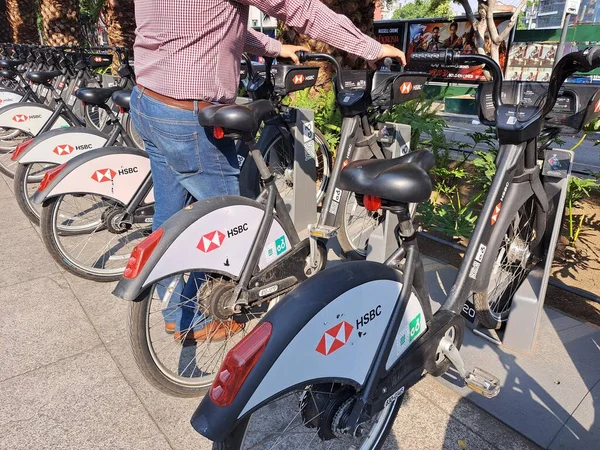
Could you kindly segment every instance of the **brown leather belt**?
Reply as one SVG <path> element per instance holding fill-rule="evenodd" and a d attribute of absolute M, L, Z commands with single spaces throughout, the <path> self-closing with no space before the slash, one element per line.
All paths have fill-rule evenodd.
<path fill-rule="evenodd" d="M 199 111 L 206 107 L 214 105 L 213 104 L 205 101 L 197 100 L 199 101 L 191 100 L 178 100 L 158 93 L 150 89 L 137 84 L 137 88 L 145 94 L 151 97 L 164 103 L 169 106 L 190 111 L 194 111 L 195 109 L 194 103 L 196 102 Z"/>

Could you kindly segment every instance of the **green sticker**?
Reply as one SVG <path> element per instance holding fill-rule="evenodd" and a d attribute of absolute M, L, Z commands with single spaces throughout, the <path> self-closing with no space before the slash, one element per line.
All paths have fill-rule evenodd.
<path fill-rule="evenodd" d="M 287 245 L 285 236 L 282 236 L 275 241 L 276 252 L 277 256 L 281 255 L 283 253 L 287 250 Z"/>
<path fill-rule="evenodd" d="M 404 335 L 402 335 L 400 339 L 400 345 L 402 346 L 404 345 L 406 340 L 406 336 Z"/>
<path fill-rule="evenodd" d="M 421 328 L 421 315 L 420 313 L 410 322 L 409 327 L 409 332 L 410 336 L 409 338 L 409 342 L 411 342 L 420 334 Z"/>

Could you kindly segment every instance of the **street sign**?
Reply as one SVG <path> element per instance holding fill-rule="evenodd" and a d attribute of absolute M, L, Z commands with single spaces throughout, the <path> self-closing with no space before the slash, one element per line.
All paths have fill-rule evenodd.
<path fill-rule="evenodd" d="M 581 2 L 581 0 L 567 0 L 566 2 L 565 9 L 565 13 L 568 14 L 574 14 L 574 15 L 578 14 Z"/>

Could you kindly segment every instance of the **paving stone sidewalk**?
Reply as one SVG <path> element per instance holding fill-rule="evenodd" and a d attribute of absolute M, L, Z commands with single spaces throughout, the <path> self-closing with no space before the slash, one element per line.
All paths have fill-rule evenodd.
<path fill-rule="evenodd" d="M 136 368 L 129 345 L 126 328 L 127 303 L 110 295 L 114 284 L 102 284 L 83 280 L 61 270 L 46 252 L 37 229 L 28 222 L 18 208 L 12 193 L 12 180 L 0 177 L 0 237 L 3 243 L 0 258 L 0 449 L 190 449 L 199 450 L 211 448 L 211 443 L 192 430 L 188 420 L 200 400 L 171 398 L 151 388 Z M 530 449 L 538 447 L 473 404 L 431 378 L 426 378 L 407 394 L 385 449 Z"/>

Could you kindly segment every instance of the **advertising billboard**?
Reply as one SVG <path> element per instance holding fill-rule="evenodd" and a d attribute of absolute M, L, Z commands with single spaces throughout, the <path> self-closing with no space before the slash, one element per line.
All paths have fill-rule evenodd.
<path fill-rule="evenodd" d="M 408 40 L 406 53 L 408 62 L 407 70 L 428 71 L 433 78 L 439 81 L 466 82 L 475 82 L 486 81 L 482 66 L 472 67 L 461 65 L 448 66 L 440 64 L 435 65 L 411 63 L 409 58 L 413 53 L 422 52 L 436 52 L 446 49 L 458 50 L 462 53 L 476 53 L 475 34 L 469 21 L 464 20 L 460 21 L 413 23 L 408 24 Z M 510 38 L 501 43 L 499 50 L 499 63 L 504 72 L 506 65 Z M 508 26 L 509 20 L 502 18 L 495 20 L 499 34 Z M 491 50 L 491 40 L 486 32 L 484 48 L 489 57 Z"/>

